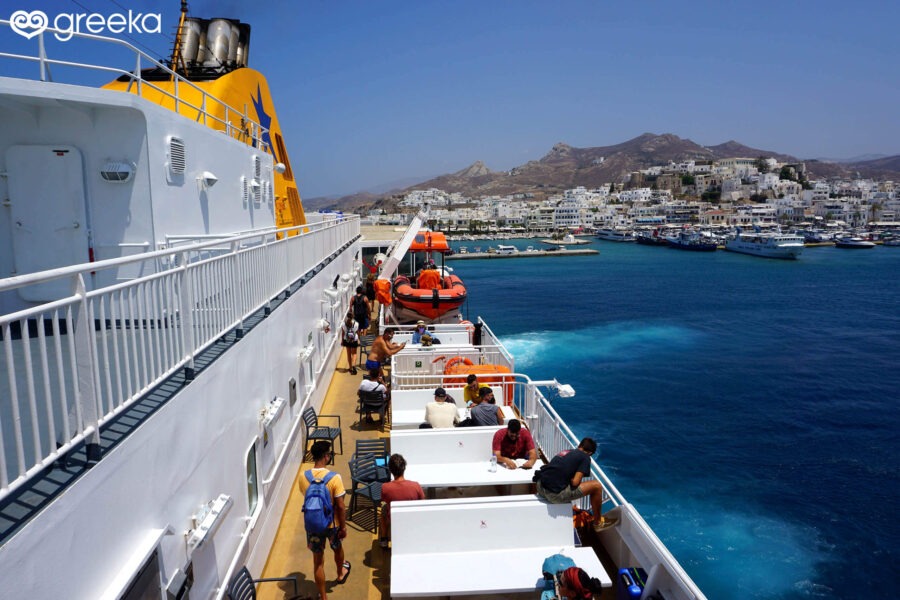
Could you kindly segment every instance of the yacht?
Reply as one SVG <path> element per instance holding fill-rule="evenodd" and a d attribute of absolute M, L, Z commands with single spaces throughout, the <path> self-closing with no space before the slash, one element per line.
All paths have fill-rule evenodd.
<path fill-rule="evenodd" d="M 603 240 L 617 242 L 635 242 L 635 236 L 633 231 L 620 228 L 606 228 L 604 229 L 598 229 L 596 233 L 596 238 Z"/>
<path fill-rule="evenodd" d="M 273 597 L 314 597 L 312 556 L 304 549 L 299 478 L 307 467 L 309 443 L 323 434 L 334 441 L 334 466 L 346 483 L 350 505 L 346 557 L 354 567 L 340 594 L 345 598 L 540 593 L 542 557 L 563 551 L 610 589 L 622 568 L 646 572 L 644 593 L 673 600 L 704 599 L 704 594 L 595 459 L 590 472 L 605 488 L 605 529 L 573 528 L 570 512 L 587 506 L 547 505 L 528 491 L 498 497 L 494 483 L 517 471 L 489 471 L 487 456 L 472 467 L 484 488 L 466 488 L 467 496 L 426 500 L 397 508 L 412 525 L 424 519 L 446 531 L 444 538 L 397 520 L 390 550 L 379 546 L 375 495 L 381 480 L 364 480 L 358 470 L 366 440 L 400 445 L 401 430 L 368 425 L 356 412 L 358 379 L 349 375 L 338 328 L 357 287 L 375 266 L 379 310 L 372 333 L 392 324 L 390 286 L 428 215 L 418 214 L 403 233 L 380 227 L 363 236 L 358 215 L 304 213 L 267 80 L 246 64 L 250 28 L 236 20 L 186 18 L 179 23 L 175 57 L 161 64 L 121 39 L 69 32 L 66 57 L 48 56 L 41 37 L 59 31 L 49 27 L 32 35 L 28 54 L 1 57 L 34 67 L 34 79 L 0 77 L 0 193 L 5 199 L 0 218 L 0 343 L 0 579 L 5 597 L 137 600 L 144 598 L 243 598 L 252 576 Z M 481 317 L 475 321 L 433 325 L 441 346 L 410 348 L 392 357 L 395 391 L 428 396 L 437 384 L 461 394 L 465 368 L 493 368 L 504 405 L 530 429 L 544 461 L 579 442 L 553 408 L 551 389 L 562 395 L 567 386 L 516 372 L 512 356 Z M 487 550 L 473 538 L 489 523 L 516 533 L 502 538 L 516 547 L 493 550 L 483 576 L 472 577 L 471 553 Z M 114 72 L 120 78 L 101 88 L 51 82 L 45 75 L 63 65 Z M 78 61 L 79 56 L 108 57 L 112 47 L 129 49 L 131 59 L 124 68 Z M 453 543 L 470 549 L 423 563 Z M 431 468 L 421 476 L 439 482 L 453 470 Z M 458 430 L 439 436 L 458 450 L 457 435 L 474 435 Z M 327 561 L 329 591 L 336 592 L 331 561 Z M 0 19 L 8 37 L 20 29 Z"/>
<path fill-rule="evenodd" d="M 804 249 L 804 238 L 799 235 L 774 232 L 742 232 L 738 231 L 735 235 L 728 237 L 725 242 L 725 249 L 729 251 L 770 258 L 785 259 L 797 259 Z"/>
<path fill-rule="evenodd" d="M 874 242 L 866 240 L 857 236 L 844 236 L 835 238 L 835 247 L 846 249 L 870 249 L 876 246 Z"/>

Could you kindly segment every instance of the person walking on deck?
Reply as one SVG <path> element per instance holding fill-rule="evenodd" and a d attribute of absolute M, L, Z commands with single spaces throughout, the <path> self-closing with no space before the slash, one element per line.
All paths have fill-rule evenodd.
<path fill-rule="evenodd" d="M 341 327 L 341 345 L 346 348 L 346 354 L 349 368 L 349 372 L 352 376 L 357 374 L 357 370 L 355 366 L 356 355 L 359 348 L 359 325 L 354 319 L 352 313 L 348 313 Z"/>
<path fill-rule="evenodd" d="M 351 568 L 350 562 L 345 561 L 342 541 L 347 534 L 344 500 L 346 493 L 340 475 L 327 469 L 331 453 L 331 443 L 320 439 L 312 445 L 311 452 L 314 463 L 313 468 L 303 472 L 299 481 L 300 488 L 304 495 L 304 518 L 307 531 L 307 544 L 313 555 L 314 577 L 320 600 L 327 600 L 324 559 L 326 541 L 333 550 L 337 573 L 336 583 L 343 584 L 349 576 Z M 309 496 L 319 492 L 323 483 L 330 498 L 330 507 L 328 502 L 319 502 L 317 514 L 313 515 L 315 505 Z M 324 516 L 326 525 L 323 531 L 310 531 L 310 521 Z M 333 513 L 329 515 L 329 507 Z"/>

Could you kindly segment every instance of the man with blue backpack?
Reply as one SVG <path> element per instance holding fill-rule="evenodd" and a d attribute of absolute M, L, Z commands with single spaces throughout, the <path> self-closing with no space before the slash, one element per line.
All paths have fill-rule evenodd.
<path fill-rule="evenodd" d="M 304 496 L 303 509 L 308 548 L 313 552 L 314 576 L 320 599 L 327 600 L 325 585 L 324 555 L 326 540 L 332 548 L 337 568 L 337 584 L 345 583 L 350 573 L 351 567 L 350 561 L 345 561 L 342 541 L 346 536 L 346 510 L 344 504 L 345 489 L 340 475 L 327 469 L 331 453 L 331 443 L 323 440 L 314 443 L 311 449 L 314 466 L 301 474 L 299 484 Z"/>

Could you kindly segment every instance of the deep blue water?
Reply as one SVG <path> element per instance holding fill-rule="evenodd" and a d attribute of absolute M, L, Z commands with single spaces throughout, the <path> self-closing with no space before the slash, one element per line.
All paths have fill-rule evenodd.
<path fill-rule="evenodd" d="M 808 247 L 798 261 L 778 261 L 723 252 L 699 253 L 596 241 L 598 256 L 456 261 L 450 264 L 469 287 L 468 317 L 482 316 L 516 356 L 518 370 L 538 379 L 555 378 L 576 388 L 577 396 L 553 403 L 578 436 L 594 436 L 601 448 L 598 460 L 627 499 L 634 504 L 710 599 L 887 598 L 897 594 L 900 535 L 897 518 L 900 480 L 900 247 L 853 250 Z"/>

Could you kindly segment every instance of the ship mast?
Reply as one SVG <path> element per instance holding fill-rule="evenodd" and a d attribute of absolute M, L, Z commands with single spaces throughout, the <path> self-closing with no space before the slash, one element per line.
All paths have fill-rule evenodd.
<path fill-rule="evenodd" d="M 180 19 L 176 33 L 172 55 L 171 67 L 173 71 L 178 71 L 179 66 L 182 72 L 186 74 L 187 68 L 182 53 L 182 34 L 188 9 L 187 0 L 181 0 Z"/>

